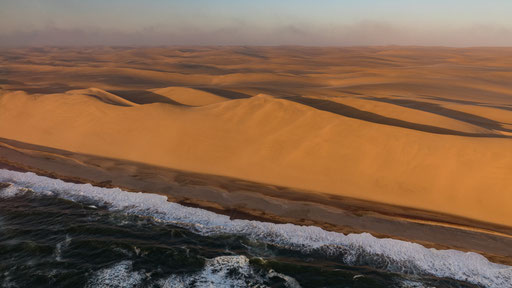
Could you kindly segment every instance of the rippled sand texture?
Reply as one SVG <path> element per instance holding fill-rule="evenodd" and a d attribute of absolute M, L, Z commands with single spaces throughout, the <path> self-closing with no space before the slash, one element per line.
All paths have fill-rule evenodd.
<path fill-rule="evenodd" d="M 190 171 L 230 176 L 254 181 L 329 193 L 446 213 L 512 226 L 512 72 L 512 49 L 485 48 L 473 49 L 388 47 L 380 48 L 227 47 L 223 48 L 82 48 L 78 49 L 44 48 L 4 50 L 0 55 L 0 137 L 77 152 L 130 160 Z"/>

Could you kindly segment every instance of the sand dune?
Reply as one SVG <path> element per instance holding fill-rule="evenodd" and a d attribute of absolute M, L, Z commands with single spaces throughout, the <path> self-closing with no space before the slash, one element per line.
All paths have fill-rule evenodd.
<path fill-rule="evenodd" d="M 508 139 L 479 138 L 432 134 L 398 127 L 382 125 L 329 113 L 288 100 L 261 95 L 246 99 L 232 100 L 195 108 L 180 107 L 163 103 L 156 103 L 129 107 L 106 103 L 88 95 L 75 92 L 40 96 L 16 93 L 6 93 L 0 97 L 0 133 L 3 137 L 80 152 L 126 159 L 192 171 L 225 175 L 257 181 L 332 193 L 370 200 L 444 212 L 512 226 L 512 213 L 508 207 L 512 200 L 509 183 L 509 176 L 512 169 L 512 142 Z"/>
<path fill-rule="evenodd" d="M 164 96 L 173 100 L 179 103 L 190 106 L 202 106 L 225 101 L 229 99 L 211 93 L 199 90 L 186 87 L 168 87 L 164 88 L 161 88 L 149 90 L 156 94 Z"/>
<path fill-rule="evenodd" d="M 87 48 L 86 54 L 79 48 L 33 48 L 4 50 L 0 57 L 0 125 L 0 137 L 72 151 L 136 161 L 184 170 L 221 175 L 442 212 L 512 226 L 512 191 L 509 184 L 512 173 L 512 83 L 510 79 L 512 48 L 475 48 L 471 49 L 406 47 L 313 48 L 301 47 L 221 47 L 125 48 Z"/>
<path fill-rule="evenodd" d="M 377 114 L 382 116 L 401 120 L 407 122 L 437 127 L 460 132 L 479 134 L 491 134 L 496 132 L 492 130 L 448 117 L 406 107 L 402 107 L 388 103 L 379 101 L 375 101 L 363 98 L 351 97 L 337 98 L 331 97 L 327 98 L 323 97 L 314 97 L 312 98 L 322 99 L 351 106 L 352 107 L 365 111 Z"/>
<path fill-rule="evenodd" d="M 121 106 L 132 106 L 136 105 L 136 104 L 123 98 L 116 95 L 108 92 L 101 89 L 95 88 L 87 88 L 89 89 L 71 90 L 65 93 L 67 94 L 76 95 L 84 95 L 93 97 L 98 99 L 99 100 L 108 104 L 116 105 Z"/>

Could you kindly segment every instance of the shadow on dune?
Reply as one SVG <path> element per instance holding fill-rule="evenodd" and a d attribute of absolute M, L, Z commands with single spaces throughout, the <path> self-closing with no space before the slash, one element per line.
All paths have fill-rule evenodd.
<path fill-rule="evenodd" d="M 484 137 L 505 138 L 509 138 L 508 136 L 496 134 L 490 134 L 470 133 L 453 130 L 435 126 L 415 123 L 384 116 L 374 113 L 357 109 L 351 106 L 327 100 L 299 97 L 291 97 L 285 99 L 312 107 L 321 110 L 333 113 L 347 117 L 380 124 L 399 127 L 409 129 L 436 134 L 451 135 L 474 137 Z"/>
<path fill-rule="evenodd" d="M 181 106 L 188 106 L 183 104 L 182 104 L 171 99 L 155 93 L 145 90 L 110 90 L 106 92 L 108 92 L 116 95 L 127 100 L 137 104 L 163 103 Z"/>
<path fill-rule="evenodd" d="M 223 97 L 230 99 L 240 99 L 249 98 L 253 96 L 243 93 L 229 90 L 217 88 L 194 87 L 193 87 L 192 88 L 217 95 Z"/>
<path fill-rule="evenodd" d="M 24 83 L 20 81 L 12 80 L 1 78 L 0 79 L 0 84 L 4 84 L 17 85 L 24 85 Z"/>
<path fill-rule="evenodd" d="M 510 129 L 503 128 L 500 122 L 480 116 L 443 107 L 441 105 L 433 103 L 414 100 L 404 99 L 397 99 L 378 97 L 365 97 L 365 99 L 369 100 L 382 102 L 396 105 L 404 107 L 423 111 L 443 116 L 478 126 L 483 128 L 497 130 L 501 131 L 512 132 Z"/>
<path fill-rule="evenodd" d="M 499 105 L 489 104 L 471 101 L 464 100 L 452 99 L 444 98 L 435 96 L 423 95 L 419 95 L 424 97 L 425 98 L 440 101 L 447 102 L 451 102 L 461 104 L 472 105 L 486 107 L 495 108 L 510 111 L 512 111 L 512 106 L 506 105 Z"/>
<path fill-rule="evenodd" d="M 359 96 L 364 95 L 364 94 L 352 91 L 344 90 L 337 89 L 334 91 L 338 91 L 343 93 L 355 95 Z"/>
<path fill-rule="evenodd" d="M 228 70 L 222 69 L 212 65 L 208 65 L 189 63 L 178 63 L 180 64 L 175 64 L 176 68 L 180 71 L 184 71 L 181 73 L 188 74 L 199 74 L 218 75 L 222 75 L 239 72 L 238 71 Z"/>
<path fill-rule="evenodd" d="M 45 86 L 33 87 L 25 85 L 18 87 L 9 88 L 8 90 L 22 90 L 30 94 L 45 94 L 64 93 L 71 90 L 82 89 L 87 88 L 85 87 L 71 86 L 66 84 L 60 83 L 54 83 Z"/>
<path fill-rule="evenodd" d="M 486 105 L 486 107 L 488 107 L 500 109 L 510 111 L 512 111 L 512 106 L 508 105 L 506 106 L 490 105 Z"/>
<path fill-rule="evenodd" d="M 484 103 L 472 101 L 456 99 L 452 99 L 435 96 L 421 94 L 422 98 L 424 98 L 438 101 L 455 103 L 460 104 L 470 105 L 481 106 L 485 105 Z M 394 96 L 396 95 L 391 95 Z"/>
<path fill-rule="evenodd" d="M 108 99 L 102 98 L 96 95 L 92 94 L 83 94 L 85 95 L 96 99 L 104 103 L 111 105 L 119 106 L 124 107 L 129 107 L 133 105 L 131 105 L 122 103 L 113 101 Z"/>
<path fill-rule="evenodd" d="M 164 87 L 173 85 L 177 84 L 169 81 L 163 81 L 156 79 L 149 79 L 145 77 L 141 77 L 129 75 L 117 75 L 101 74 L 99 75 L 91 75 L 93 76 L 85 75 L 81 77 L 85 80 L 88 80 L 94 82 L 102 83 L 114 86 L 121 87 L 140 89 L 147 89 L 155 87 Z"/>

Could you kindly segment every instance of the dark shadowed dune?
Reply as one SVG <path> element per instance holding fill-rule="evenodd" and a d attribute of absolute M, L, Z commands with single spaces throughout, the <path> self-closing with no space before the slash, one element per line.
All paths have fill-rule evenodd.
<path fill-rule="evenodd" d="M 387 98 L 379 97 L 367 97 L 364 99 L 383 102 L 423 111 L 436 114 L 469 123 L 483 128 L 497 130 L 501 131 L 512 132 L 512 130 L 504 128 L 500 123 L 491 119 L 485 118 L 480 116 L 459 111 L 443 107 L 438 104 L 428 102 L 424 102 L 416 100 L 402 99 Z"/>
<path fill-rule="evenodd" d="M 167 97 L 162 96 L 157 94 L 150 91 L 142 90 L 112 90 L 108 92 L 116 95 L 134 103 L 140 104 L 163 103 L 182 106 L 186 106 Z"/>
<path fill-rule="evenodd" d="M 361 110 L 348 105 L 322 99 L 318 99 L 299 97 L 295 97 L 286 99 L 316 108 L 317 109 L 356 119 L 381 124 L 416 130 L 431 133 L 449 135 L 454 135 L 472 137 L 486 137 L 509 138 L 509 136 L 493 134 L 467 133 L 449 129 L 434 126 L 415 123 L 384 116 L 374 113 Z"/>
<path fill-rule="evenodd" d="M 235 91 L 225 89 L 205 87 L 194 87 L 195 89 L 207 92 L 230 99 L 240 99 L 249 98 L 252 96 L 247 94 Z"/>

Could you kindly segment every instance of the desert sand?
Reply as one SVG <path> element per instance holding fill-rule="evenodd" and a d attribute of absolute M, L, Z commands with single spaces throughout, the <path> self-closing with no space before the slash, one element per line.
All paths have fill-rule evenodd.
<path fill-rule="evenodd" d="M 404 47 L 309 48 L 301 47 L 179 47 L 174 48 L 42 48 L 3 50 L 0 59 L 0 137 L 74 152 L 125 160 L 193 172 L 226 176 L 263 183 L 448 214 L 512 227 L 512 80 L 512 48 L 475 48 L 471 49 Z"/>

